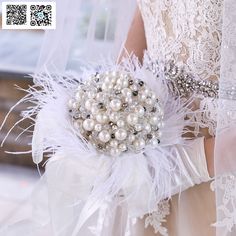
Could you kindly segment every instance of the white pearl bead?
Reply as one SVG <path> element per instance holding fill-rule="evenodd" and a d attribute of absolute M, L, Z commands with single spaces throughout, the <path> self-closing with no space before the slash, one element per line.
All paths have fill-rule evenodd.
<path fill-rule="evenodd" d="M 111 83 L 111 77 L 107 76 L 104 78 L 104 82 L 108 84 Z"/>
<path fill-rule="evenodd" d="M 135 139 L 135 135 L 131 134 L 130 134 L 128 138 L 128 139 L 130 143 L 134 142 Z"/>
<path fill-rule="evenodd" d="M 104 91 L 108 91 L 109 89 L 109 84 L 105 83 L 103 83 L 102 86 L 102 90 Z"/>
<path fill-rule="evenodd" d="M 130 86 L 130 89 L 134 91 L 137 91 L 138 89 L 137 85 L 134 84 Z"/>
<path fill-rule="evenodd" d="M 96 92 L 92 90 L 90 91 L 88 91 L 87 96 L 90 98 L 94 98 L 96 96 Z"/>
<path fill-rule="evenodd" d="M 123 120 L 118 120 L 117 122 L 117 126 L 120 127 L 124 127 L 125 125 L 125 121 Z"/>
<path fill-rule="evenodd" d="M 139 95 L 139 99 L 142 101 L 145 101 L 146 99 L 146 95 L 144 93 L 140 93 Z"/>
<path fill-rule="evenodd" d="M 115 133 L 115 136 L 117 140 L 122 141 L 126 139 L 127 135 L 127 134 L 126 130 L 122 129 L 118 129 Z"/>
<path fill-rule="evenodd" d="M 110 142 L 110 146 L 113 147 L 117 147 L 119 143 L 117 140 L 111 140 Z"/>
<path fill-rule="evenodd" d="M 142 117 L 144 115 L 145 111 L 143 107 L 144 106 L 139 105 L 135 107 L 135 112 L 139 115 L 137 116 Z"/>
<path fill-rule="evenodd" d="M 138 116 L 135 114 L 132 113 L 127 116 L 127 121 L 130 125 L 134 125 L 138 123 Z"/>
<path fill-rule="evenodd" d="M 123 152 L 127 150 L 127 147 L 125 143 L 121 143 L 118 148 L 119 148 L 120 151 Z"/>
<path fill-rule="evenodd" d="M 135 140 L 133 144 L 136 150 L 140 150 L 144 148 L 145 146 L 145 140 L 143 139 L 138 139 L 136 140 Z"/>
<path fill-rule="evenodd" d="M 94 100 L 90 99 L 88 99 L 85 103 L 85 107 L 87 110 L 91 110 L 93 103 L 94 105 Z"/>
<path fill-rule="evenodd" d="M 150 119 L 150 123 L 153 125 L 157 125 L 159 121 L 158 117 L 156 116 L 152 116 Z"/>
<path fill-rule="evenodd" d="M 105 98 L 104 94 L 102 92 L 98 92 L 100 93 L 97 93 L 96 98 L 97 101 L 102 102 Z"/>
<path fill-rule="evenodd" d="M 123 96 L 126 97 L 131 97 L 132 95 L 132 93 L 130 89 L 128 88 L 123 88 L 122 91 L 121 91 Z"/>
<path fill-rule="evenodd" d="M 78 108 L 78 104 L 75 102 L 73 102 L 72 107 L 72 109 L 77 109 Z"/>
<path fill-rule="evenodd" d="M 74 127 L 77 129 L 79 129 L 82 122 L 81 120 L 76 120 L 78 121 L 73 122 Z"/>
<path fill-rule="evenodd" d="M 77 93 L 76 91 L 75 98 L 78 102 L 79 101 L 81 100 L 82 96 L 80 91 L 78 91 Z"/>
<path fill-rule="evenodd" d="M 151 146 L 154 147 L 158 146 L 158 141 L 156 139 L 152 139 L 151 142 Z"/>
<path fill-rule="evenodd" d="M 100 124 L 96 124 L 94 128 L 95 131 L 100 132 L 102 129 L 102 125 Z"/>
<path fill-rule="evenodd" d="M 151 132 L 151 128 L 150 124 L 146 124 L 145 123 L 144 128 L 148 133 Z"/>
<path fill-rule="evenodd" d="M 136 124 L 135 126 L 135 130 L 138 131 L 138 132 L 142 130 L 142 125 L 140 124 Z"/>
<path fill-rule="evenodd" d="M 119 111 L 121 108 L 122 102 L 118 99 L 114 99 L 110 102 L 110 106 L 113 111 Z"/>
<path fill-rule="evenodd" d="M 83 128 L 87 131 L 92 131 L 94 128 L 95 123 L 93 119 L 87 119 L 85 120 L 84 120 L 83 124 Z"/>
<path fill-rule="evenodd" d="M 91 113 L 94 115 L 98 114 L 99 110 L 96 104 L 93 104 L 91 108 Z"/>
<path fill-rule="evenodd" d="M 99 123 L 104 124 L 108 121 L 108 116 L 104 113 L 99 113 L 96 115 L 96 119 Z"/>
<path fill-rule="evenodd" d="M 152 100 L 156 100 L 157 98 L 155 93 L 153 92 L 151 92 L 151 98 Z"/>
<path fill-rule="evenodd" d="M 130 97 L 126 97 L 125 100 L 126 103 L 131 104 L 133 103 L 133 99 Z"/>
<path fill-rule="evenodd" d="M 68 107 L 69 109 L 73 109 L 73 105 L 74 101 L 75 100 L 71 99 L 68 101 Z"/>
<path fill-rule="evenodd" d="M 147 95 L 145 96 L 150 95 L 151 91 L 147 88 L 146 88 L 142 91 L 143 93 L 143 94 Z"/>
<path fill-rule="evenodd" d="M 117 112 L 113 112 L 109 115 L 109 119 L 114 122 L 117 122 L 119 118 L 119 114 Z"/>
<path fill-rule="evenodd" d="M 112 156 L 116 156 L 120 155 L 120 150 L 117 148 L 112 148 L 110 151 L 110 153 Z"/>
<path fill-rule="evenodd" d="M 111 137 L 109 132 L 106 130 L 104 130 L 100 132 L 98 136 L 100 141 L 105 143 L 109 141 Z"/>

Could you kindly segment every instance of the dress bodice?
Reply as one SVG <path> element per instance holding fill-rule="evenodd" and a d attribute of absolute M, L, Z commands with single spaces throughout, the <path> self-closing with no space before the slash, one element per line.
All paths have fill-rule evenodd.
<path fill-rule="evenodd" d="M 138 0 L 144 23 L 147 43 L 147 49 L 152 59 L 160 59 L 166 61 L 173 60 L 178 65 L 187 67 L 187 70 L 203 79 L 219 79 L 220 73 L 220 56 L 222 17 L 223 5 L 223 0 Z"/>

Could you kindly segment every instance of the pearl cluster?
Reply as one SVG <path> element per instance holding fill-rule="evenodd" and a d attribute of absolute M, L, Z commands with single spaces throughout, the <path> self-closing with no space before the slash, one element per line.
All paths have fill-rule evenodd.
<path fill-rule="evenodd" d="M 154 92 L 142 81 L 131 77 L 128 73 L 115 71 L 110 71 L 103 73 L 97 73 L 94 75 L 83 84 L 79 85 L 73 97 L 68 101 L 68 105 L 75 129 L 80 132 L 85 139 L 96 147 L 100 152 L 115 156 L 119 155 L 126 151 L 139 152 L 143 150 L 148 145 L 155 147 L 159 145 L 161 136 L 161 129 L 163 126 L 163 110 Z"/>

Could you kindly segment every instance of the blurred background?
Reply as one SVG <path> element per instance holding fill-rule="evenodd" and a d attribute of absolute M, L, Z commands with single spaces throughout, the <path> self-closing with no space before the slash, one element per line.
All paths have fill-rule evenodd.
<path fill-rule="evenodd" d="M 33 128 L 29 120 L 19 123 L 12 131 L 11 128 L 21 118 L 20 113 L 30 104 L 19 104 L 11 113 L 7 119 L 5 124 L 0 131 L 0 143 L 4 141 L 4 145 L 0 149 L 0 225 L 4 225 L 4 222 L 13 216 L 27 200 L 27 198 L 37 182 L 39 175 L 37 168 L 33 163 L 31 158 L 30 149 L 31 136 Z M 35 70 L 40 55 L 40 51 L 43 41 L 45 32 L 42 30 L 5 30 L 1 29 L 2 21 L 2 9 L 0 5 L 0 126 L 3 122 L 6 115 L 12 106 L 21 98 L 25 95 L 25 92 L 16 88 L 16 86 L 26 89 L 33 84 L 32 78 L 29 74 Z M 99 2 L 100 12 L 95 23 L 96 27 L 93 33 L 94 37 L 94 43 L 97 44 L 97 48 L 108 51 L 110 50 L 115 39 L 115 31 L 116 15 L 112 13 L 112 10 L 107 11 L 107 7 L 112 6 L 116 10 L 115 0 L 107 1 L 103 0 Z M 95 0 L 87 0 L 83 2 L 80 21 L 77 25 L 77 29 L 74 42 L 70 51 L 69 60 L 67 67 L 72 70 L 78 67 L 78 58 L 87 53 L 84 49 L 83 44 L 87 36 L 87 31 L 90 21 Z M 30 127 L 27 133 L 21 133 L 26 127 Z M 12 154 L 12 152 L 27 152 L 24 154 Z M 42 173 L 44 167 L 40 166 Z"/>

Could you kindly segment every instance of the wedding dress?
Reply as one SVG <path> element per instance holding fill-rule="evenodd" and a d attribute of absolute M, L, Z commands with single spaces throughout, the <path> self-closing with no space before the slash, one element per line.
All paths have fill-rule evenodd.
<path fill-rule="evenodd" d="M 212 80 L 216 81 L 220 79 L 221 48 L 222 38 L 223 10 L 223 0 L 189 0 L 191 1 L 179 0 L 161 1 L 155 0 L 138 0 L 140 10 L 143 18 L 148 51 L 152 59 L 158 61 L 162 60 L 167 64 L 171 61 L 180 68 L 185 68 L 183 69 L 197 78 L 205 81 Z M 211 180 L 210 182 L 194 186 L 181 194 L 181 201 L 179 201 L 179 195 L 174 196 L 170 202 L 171 206 L 170 211 L 163 225 L 167 227 L 170 235 L 177 236 L 196 236 L 200 235 L 207 236 L 215 235 L 216 231 L 212 224 L 216 221 L 215 196 L 211 187 L 210 189 Z M 199 134 L 204 136 L 215 135 L 217 118 L 217 100 L 206 96 L 197 101 L 197 107 L 202 108 L 203 113 L 195 119 L 201 121 L 201 127 L 198 127 Z M 163 216 L 160 212 L 152 216 L 148 216 L 148 223 L 152 225 L 156 230 L 160 232 L 160 220 Z M 155 235 L 149 231 L 146 235 Z M 181 204 L 182 200 L 186 204 Z M 230 232 L 234 235 L 235 231 Z"/>

